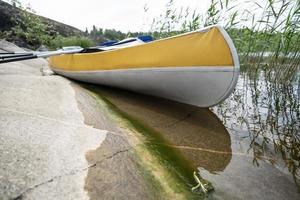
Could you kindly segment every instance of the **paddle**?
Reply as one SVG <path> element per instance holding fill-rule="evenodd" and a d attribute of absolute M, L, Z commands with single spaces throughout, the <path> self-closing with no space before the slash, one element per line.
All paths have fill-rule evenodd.
<path fill-rule="evenodd" d="M 4 55 L 17 54 L 27 54 L 25 53 L 21 52 L 23 53 L 10 52 L 0 52 L 0 55 Z"/>
<path fill-rule="evenodd" d="M 0 56 L 0 64 L 3 63 L 13 62 L 18 61 L 26 60 L 38 58 L 44 58 L 57 55 L 66 54 L 78 53 L 84 50 L 80 47 L 63 47 L 65 48 L 55 51 L 41 52 L 37 52 L 29 53 L 8 55 L 4 56 Z"/>
<path fill-rule="evenodd" d="M 10 58 L 19 57 L 33 55 L 33 53 L 10 53 L 8 54 L 0 55 L 0 59 Z"/>
<path fill-rule="evenodd" d="M 132 46 L 149 42 L 153 40 L 154 39 L 150 36 L 139 36 L 141 37 L 133 38 L 129 38 L 116 42 L 109 44 L 102 45 L 94 47 L 86 48 L 84 49 L 78 46 L 74 46 L 64 47 L 62 49 L 55 51 L 42 52 L 20 53 L 9 52 L 7 53 L 0 53 L 0 64 L 3 63 L 13 62 L 38 58 L 43 58 L 58 55 L 64 54 L 81 53 L 91 53 L 103 51 L 119 49 L 122 48 Z"/>

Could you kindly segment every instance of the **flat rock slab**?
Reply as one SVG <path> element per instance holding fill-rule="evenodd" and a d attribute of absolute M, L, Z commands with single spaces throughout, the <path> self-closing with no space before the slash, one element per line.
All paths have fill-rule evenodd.
<path fill-rule="evenodd" d="M 105 139 L 107 131 L 94 128 L 84 123 L 84 118 L 78 107 L 74 90 L 68 80 L 58 76 L 42 76 L 41 69 L 47 65 L 47 61 L 42 59 L 32 60 L 32 61 L 9 63 L 0 66 L 0 169 L 0 199 L 88 199 L 88 193 L 84 190 L 85 180 L 90 166 L 84 155 L 90 150 L 97 149 Z M 2 50 L 7 47 L 0 44 Z"/>

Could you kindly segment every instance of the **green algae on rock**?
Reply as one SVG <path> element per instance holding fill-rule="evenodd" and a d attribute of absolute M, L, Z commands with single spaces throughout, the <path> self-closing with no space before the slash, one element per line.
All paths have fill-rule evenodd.
<path fill-rule="evenodd" d="M 198 171 L 198 167 L 203 167 L 211 171 L 218 171 L 223 169 L 231 159 L 230 139 L 226 139 L 227 135 L 226 129 L 219 125 L 219 122 L 215 116 L 210 114 L 210 110 L 196 108 L 192 107 L 175 103 L 178 110 L 183 111 L 194 112 L 187 117 L 188 126 L 192 122 L 197 128 L 191 132 L 199 132 L 199 126 L 193 121 L 201 115 L 197 112 L 205 113 L 209 123 L 214 123 L 214 127 L 217 127 L 215 132 L 219 132 L 225 144 L 230 144 L 218 149 L 205 149 L 205 146 L 195 146 L 190 149 L 180 146 L 180 142 L 187 146 L 187 144 L 182 143 L 181 138 L 176 142 L 175 136 L 170 140 L 165 133 L 160 133 L 165 129 L 158 128 L 152 124 L 146 122 L 138 116 L 130 112 L 122 107 L 121 103 L 113 100 L 118 99 L 125 103 L 125 100 L 120 98 L 113 99 L 107 94 L 107 90 L 103 87 L 88 85 L 82 85 L 90 91 L 91 95 L 95 97 L 102 106 L 106 106 L 109 112 L 113 113 L 113 117 L 123 129 L 121 130 L 126 130 L 127 139 L 134 149 L 135 158 L 143 168 L 147 177 L 146 180 L 150 181 L 158 186 L 162 197 L 169 198 L 186 199 L 203 198 L 213 191 L 213 186 L 209 181 L 204 179 L 197 173 L 198 180 L 194 178 L 194 173 Z M 206 159 L 200 155 L 208 156 L 206 154 L 219 155 L 218 151 L 227 152 L 221 155 L 222 164 L 208 164 Z M 192 190 L 199 183 L 206 188 L 203 190 L 196 189 Z M 158 107 L 164 106 L 166 102 L 160 98 Z M 145 107 L 149 108 L 149 102 L 142 102 L 146 104 Z M 179 128 L 179 134 L 185 135 Z M 165 114 L 170 111 L 160 110 Z M 123 95 L 129 98 L 131 98 L 130 95 Z M 167 101 L 170 106 L 173 102 Z M 171 133 L 175 131 L 166 130 Z M 184 123 L 180 126 L 185 126 Z M 187 129 L 187 132 L 192 131 Z M 197 154 L 192 151 L 197 151 Z M 203 163 L 200 162 L 203 158 Z M 208 151 L 202 151 L 203 149 Z"/>

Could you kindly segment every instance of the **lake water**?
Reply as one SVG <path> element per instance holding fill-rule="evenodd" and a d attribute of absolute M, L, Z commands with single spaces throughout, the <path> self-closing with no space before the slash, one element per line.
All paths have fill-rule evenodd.
<path fill-rule="evenodd" d="M 88 89 L 96 93 L 113 107 L 113 111 L 119 113 L 119 117 L 126 119 L 133 130 L 138 130 L 126 138 L 131 145 L 134 139 L 135 152 L 134 156 L 148 178 L 147 181 L 157 184 L 148 197 L 174 198 L 201 199 L 300 199 L 300 179 L 299 175 L 300 159 L 300 76 L 297 67 L 293 69 L 285 67 L 273 69 L 261 68 L 248 66 L 243 67 L 234 93 L 220 105 L 207 109 L 203 109 L 153 97 L 142 95 L 120 90 L 96 86 L 87 86 Z M 204 193 L 198 184 L 199 180 L 208 191 Z M 119 171 L 124 170 L 124 179 L 126 179 L 126 170 L 120 168 Z"/>
<path fill-rule="evenodd" d="M 235 91 L 225 102 L 211 109 L 220 119 L 230 134 L 232 157 L 225 169 L 215 174 L 210 173 L 205 169 L 199 169 L 202 175 L 206 178 L 212 181 L 216 188 L 215 195 L 220 197 L 225 196 L 233 197 L 238 196 L 244 199 L 300 199 L 300 192 L 299 171 L 300 163 L 300 81 L 299 70 L 287 71 L 287 67 L 281 67 L 276 70 L 262 69 L 254 70 L 249 66 L 243 68 Z"/>

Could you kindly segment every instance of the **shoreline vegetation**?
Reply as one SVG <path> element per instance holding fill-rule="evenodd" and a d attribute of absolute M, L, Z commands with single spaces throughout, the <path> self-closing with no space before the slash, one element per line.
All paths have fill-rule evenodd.
<path fill-rule="evenodd" d="M 154 39 L 164 38 L 216 24 L 223 25 L 233 40 L 236 47 L 240 55 L 241 61 L 249 61 L 254 54 L 259 60 L 263 59 L 265 52 L 274 52 L 269 56 L 276 60 L 289 54 L 289 61 L 296 61 L 295 65 L 299 65 L 299 56 L 300 46 L 298 45 L 300 41 L 300 2 L 293 0 L 267 0 L 262 3 L 259 1 L 245 1 L 243 7 L 240 1 L 234 0 L 212 0 L 210 5 L 206 12 L 201 13 L 189 7 L 176 8 L 174 2 L 177 0 L 169 0 L 166 5 L 164 13 L 153 19 L 148 32 L 131 32 L 125 33 L 112 29 L 107 29 L 99 28 L 94 25 L 90 31 L 86 29 L 82 35 L 75 35 L 67 37 L 51 30 L 51 25 L 44 23 L 40 16 L 34 14 L 35 12 L 29 5 L 25 6 L 18 0 L 10 0 L 10 4 L 20 10 L 20 16 L 13 19 L 15 26 L 9 31 L 4 31 L 0 32 L 0 38 L 8 38 L 13 35 L 24 41 L 34 48 L 44 45 L 51 49 L 59 48 L 63 46 L 76 45 L 84 47 L 92 46 L 108 40 L 121 40 L 130 37 L 146 34 L 152 35 Z M 147 16 L 147 9 L 144 11 Z M 281 59 L 281 64 L 285 61 Z"/>

